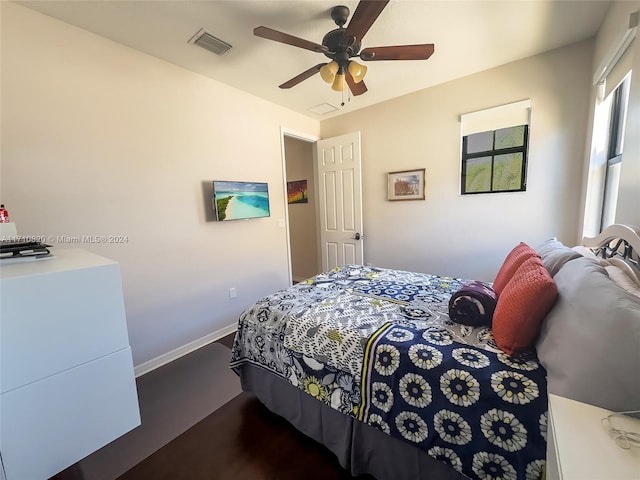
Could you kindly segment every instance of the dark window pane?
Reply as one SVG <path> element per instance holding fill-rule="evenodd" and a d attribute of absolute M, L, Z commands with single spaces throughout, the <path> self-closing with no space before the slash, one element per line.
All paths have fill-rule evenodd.
<path fill-rule="evenodd" d="M 467 193 L 487 192 L 491 190 L 491 157 L 482 157 L 474 159 L 467 159 L 466 164 L 465 191 Z"/>
<path fill-rule="evenodd" d="M 501 149 L 522 146 L 524 143 L 524 135 L 525 125 L 495 130 L 495 149 Z"/>
<path fill-rule="evenodd" d="M 627 106 L 629 80 L 627 79 L 614 90 L 611 108 L 610 131 L 610 137 L 609 158 L 623 154 L 623 144 Z"/>
<path fill-rule="evenodd" d="M 472 134 L 467 136 L 467 153 L 473 153 L 480 152 L 489 151 L 493 149 L 493 131 L 489 131 Z"/>
<path fill-rule="evenodd" d="M 497 155 L 494 162 L 493 183 L 493 191 L 499 191 L 518 190 L 522 188 L 522 165 L 523 157 L 522 153 L 518 152 L 513 154 Z"/>

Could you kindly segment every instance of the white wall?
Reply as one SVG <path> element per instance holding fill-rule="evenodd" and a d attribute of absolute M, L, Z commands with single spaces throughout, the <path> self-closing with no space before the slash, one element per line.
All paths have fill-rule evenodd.
<path fill-rule="evenodd" d="M 313 143 L 290 137 L 284 137 L 286 164 L 286 173 L 287 181 L 307 180 L 307 187 L 308 203 L 292 204 L 288 205 L 289 221 L 289 231 L 293 281 L 300 281 L 319 273 L 317 239 L 315 177 L 313 159 Z"/>
<path fill-rule="evenodd" d="M 640 227 L 640 38 L 638 33 L 632 46 L 633 70 L 630 89 L 621 173 L 615 221 Z M 640 10 L 640 0 L 613 2 L 610 7 L 595 40 L 595 52 L 592 67 L 592 78 L 618 44 L 628 27 L 630 14 Z M 591 195 L 586 206 L 585 221 L 585 234 L 592 235 L 599 233 L 594 225 L 599 226 L 599 222 L 593 222 L 594 215 L 599 220 L 599 207 L 601 203 L 601 192 L 599 183 L 604 180 L 603 173 L 598 171 L 596 163 L 591 158 L 591 153 L 595 148 L 590 142 L 587 149 L 586 166 L 591 160 L 589 192 Z M 592 105 L 595 106 L 596 90 L 595 85 L 591 90 Z M 594 127 L 590 122 L 589 131 Z"/>
<path fill-rule="evenodd" d="M 1 136 L 1 197 L 22 235 L 52 236 L 53 250 L 77 246 L 119 261 L 121 266 L 130 340 L 137 365 L 234 323 L 242 310 L 261 296 L 288 285 L 286 230 L 278 224 L 284 222 L 286 203 L 284 196 L 280 135 L 281 126 L 318 137 L 320 123 L 214 81 L 12 3 L 2 2 Z M 270 192 L 271 218 L 219 223 L 212 221 L 211 180 L 268 181 Z M 55 236 L 118 235 L 127 237 L 125 244 L 57 243 Z M 238 298 L 229 300 L 229 287 L 237 288 Z"/>
<path fill-rule="evenodd" d="M 521 240 L 534 245 L 554 235 L 568 244 L 577 243 L 579 236 L 581 183 L 586 129 L 588 117 L 593 41 L 585 41 L 417 92 L 397 99 L 322 122 L 322 137 L 326 138 L 359 129 L 362 135 L 363 198 L 365 231 L 365 261 L 382 266 L 492 281 L 507 252 Z M 528 172 L 527 192 L 460 196 L 460 130 L 459 115 L 528 98 L 533 100 Z M 387 172 L 426 167 L 426 201 L 390 202 L 386 200 Z M 376 74 L 371 67 L 369 75 Z"/>

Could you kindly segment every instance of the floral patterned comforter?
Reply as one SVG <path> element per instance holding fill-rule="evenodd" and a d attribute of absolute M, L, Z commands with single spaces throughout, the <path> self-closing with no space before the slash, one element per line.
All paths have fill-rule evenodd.
<path fill-rule="evenodd" d="M 350 265 L 321 274 L 294 286 L 263 298 L 241 315 L 230 366 L 234 368 L 248 362 L 283 378 L 333 408 L 412 444 L 471 478 L 488 479 L 534 479 L 541 478 L 545 460 L 547 413 L 546 373 L 536 359 L 509 357 L 496 348 L 489 327 L 474 328 L 453 323 L 448 316 L 448 300 L 465 280 L 417 273 Z"/>

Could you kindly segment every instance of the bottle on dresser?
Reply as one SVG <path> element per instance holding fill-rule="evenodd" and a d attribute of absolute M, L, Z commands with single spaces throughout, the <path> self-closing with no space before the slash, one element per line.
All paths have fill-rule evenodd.
<path fill-rule="evenodd" d="M 9 213 L 6 209 L 3 203 L 0 206 L 0 223 L 8 223 L 10 222 L 9 217 Z"/>

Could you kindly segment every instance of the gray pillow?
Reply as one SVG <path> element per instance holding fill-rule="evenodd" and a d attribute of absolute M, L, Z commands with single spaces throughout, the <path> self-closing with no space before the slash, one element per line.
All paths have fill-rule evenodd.
<path fill-rule="evenodd" d="M 563 265 L 569 261 L 583 257 L 582 255 L 563 244 L 555 238 L 547 240 L 534 249 L 540 255 L 543 264 L 553 278 Z"/>
<path fill-rule="evenodd" d="M 554 277 L 559 294 L 558 301 L 545 320 L 537 344 L 538 357 L 548 372 L 548 388 L 551 393 L 615 411 L 640 410 L 640 300 L 619 287 L 609 278 L 604 268 L 591 259 L 581 258 L 566 263 Z"/>

